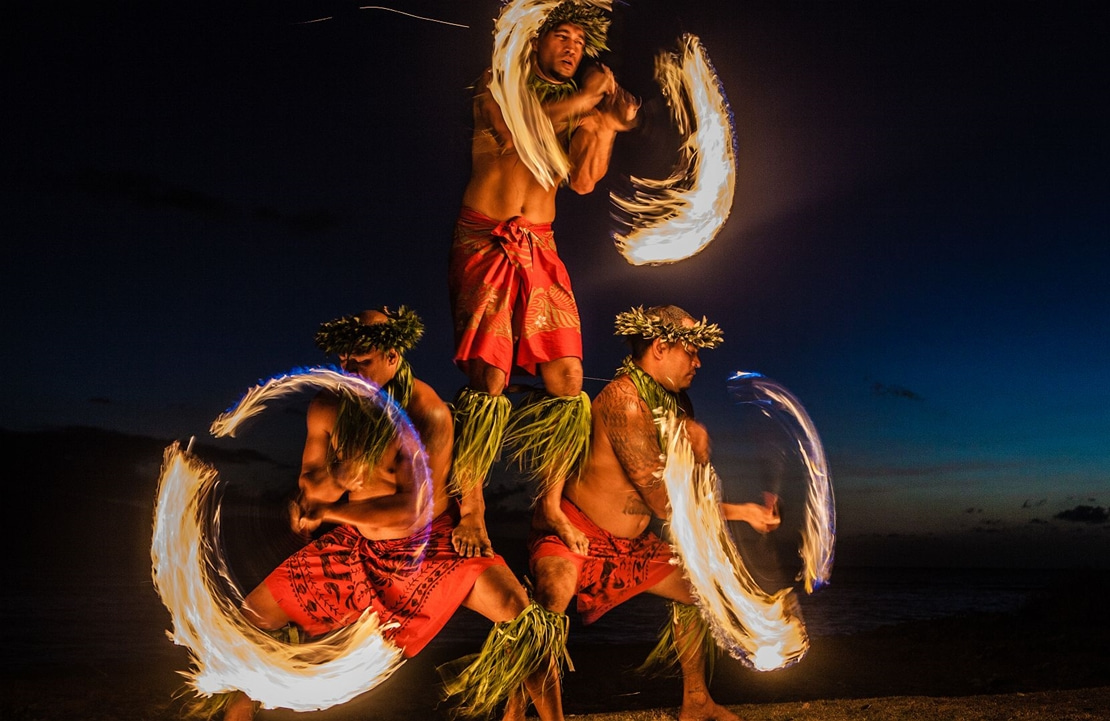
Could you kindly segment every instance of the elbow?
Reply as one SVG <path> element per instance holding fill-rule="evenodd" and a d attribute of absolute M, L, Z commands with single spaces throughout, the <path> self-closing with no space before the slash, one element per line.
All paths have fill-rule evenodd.
<path fill-rule="evenodd" d="M 568 184 L 571 190 L 580 195 L 586 195 L 592 193 L 596 187 L 596 180 L 589 178 L 578 178 L 572 177 Z"/>

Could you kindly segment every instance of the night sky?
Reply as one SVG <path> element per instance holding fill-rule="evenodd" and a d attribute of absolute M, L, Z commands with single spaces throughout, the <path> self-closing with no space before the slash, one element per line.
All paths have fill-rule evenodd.
<path fill-rule="evenodd" d="M 840 558 L 860 562 L 1065 565 L 1110 564 L 1110 176 L 1107 172 L 1107 11 L 1094 2 L 770 2 L 662 0 L 618 4 L 607 62 L 644 104 L 644 126 L 618 140 L 606 189 L 628 174 L 665 174 L 671 137 L 651 72 L 652 56 L 687 31 L 702 38 L 733 107 L 738 144 L 737 197 L 724 230 L 700 255 L 669 267 L 631 267 L 612 246 L 607 194 L 578 197 L 561 190 L 556 232 L 584 316 L 586 391 L 596 395 L 625 352 L 612 333 L 612 317 L 632 305 L 674 303 L 722 325 L 726 344 L 706 353 L 691 396 L 711 434 L 725 435 L 733 419 L 723 382 L 735 370 L 758 371 L 780 382 L 804 403 L 824 441 L 838 501 Z M 488 63 L 497 2 L 396 1 L 391 7 L 465 26 L 444 25 L 339 1 L 17 3 L 6 14 L 3 156 L 5 393 L 0 428 L 25 431 L 79 425 L 171 439 L 204 434 L 211 420 L 259 379 L 324 360 L 311 341 L 319 322 L 376 305 L 410 305 L 424 318 L 428 332 L 411 357 L 416 372 L 449 400 L 464 379 L 454 367 L 445 274 L 451 231 L 469 168 L 469 86 Z"/>

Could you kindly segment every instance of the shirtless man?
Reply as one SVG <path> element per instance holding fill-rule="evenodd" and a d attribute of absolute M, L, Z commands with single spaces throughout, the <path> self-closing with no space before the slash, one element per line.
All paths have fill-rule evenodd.
<path fill-rule="evenodd" d="M 504 439 L 518 461 L 540 484 L 539 519 L 584 553 L 586 541 L 567 520 L 559 507 L 560 485 L 583 455 L 589 432 L 589 398 L 582 393 L 581 324 L 566 268 L 557 253 L 551 226 L 556 214 L 557 185 L 540 182 L 517 153 L 516 142 L 490 89 L 492 71 L 488 69 L 476 86 L 473 104 L 472 172 L 463 199 L 450 256 L 449 288 L 455 325 L 456 363 L 469 379 L 454 403 L 456 419 L 456 454 L 452 481 L 464 496 L 468 487 L 483 484 Z M 609 19 L 592 4 L 568 0 L 551 11 L 532 42 L 530 89 L 566 149 L 570 170 L 564 181 L 575 193 L 588 194 L 606 173 L 616 135 L 635 126 L 639 103 L 617 84 L 609 67 L 593 62 L 582 70 L 580 86 L 574 79 L 585 54 L 594 56 L 604 48 Z M 514 365 L 542 378 L 544 389 L 511 414 L 511 402 L 503 395 Z"/>
<path fill-rule="evenodd" d="M 344 369 L 376 384 L 405 410 L 424 445 L 431 484 L 430 515 L 418 506 L 422 497 L 409 452 L 405 452 L 389 418 L 370 402 L 325 391 L 310 402 L 298 500 L 291 507 L 293 529 L 307 536 L 325 522 L 339 525 L 287 559 L 245 598 L 242 609 L 247 619 L 262 630 L 276 631 L 293 622 L 311 636 L 321 635 L 353 623 L 366 608 L 374 608 L 383 624 L 399 624 L 385 633 L 409 658 L 417 654 L 438 632 L 461 604 L 495 622 L 491 638 L 513 633 L 533 634 L 537 616 L 521 584 L 498 555 L 463 556 L 454 548 L 452 536 L 460 511 L 445 487 L 452 454 L 452 418 L 448 407 L 430 386 L 414 377 L 404 356 L 424 330 L 415 314 L 403 308 L 374 310 L 324 323 L 315 337 L 319 348 L 338 355 Z M 541 686 L 553 662 L 547 650 L 526 661 L 532 668 L 514 678 L 507 678 L 488 701 L 491 707 L 509 699 L 504 718 L 523 721 L 527 702 L 519 687 L 526 686 L 542 719 L 562 718 L 558 692 Z M 252 718 L 257 706 L 241 692 L 230 703 L 224 719 L 239 721 Z M 420 563 L 411 563 L 418 549 L 426 543 Z"/>
<path fill-rule="evenodd" d="M 670 546 L 647 528 L 652 517 L 670 520 L 667 491 L 662 481 L 663 453 L 652 409 L 662 408 L 682 418 L 698 463 L 709 462 L 709 442 L 704 427 L 694 421 L 687 391 L 700 365 L 699 348 L 716 348 L 722 337 L 718 326 L 697 321 L 676 306 L 631 310 L 618 316 L 617 333 L 628 337 L 633 352 L 615 378 L 595 397 L 590 455 L 580 476 L 564 486 L 562 505 L 567 516 L 589 539 L 589 556 L 577 553 L 554 534 L 535 534 L 530 542 L 531 566 L 536 581 L 534 599 L 551 612 L 564 613 L 572 598 L 578 597 L 577 608 L 587 625 L 634 595 L 647 591 L 677 603 L 668 651 L 682 671 L 683 693 L 679 721 L 739 721 L 737 716 L 711 699 L 705 675 L 705 628 L 681 569 L 671 563 Z M 752 503 L 721 504 L 726 519 L 744 521 L 762 533 L 780 525 L 775 508 Z"/>

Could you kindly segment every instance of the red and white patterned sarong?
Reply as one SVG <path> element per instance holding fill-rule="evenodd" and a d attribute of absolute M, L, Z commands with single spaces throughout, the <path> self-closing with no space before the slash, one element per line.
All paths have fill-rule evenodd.
<path fill-rule="evenodd" d="M 571 561 L 578 569 L 577 609 L 585 624 L 593 623 L 608 611 L 659 583 L 678 568 L 672 564 L 673 555 L 669 545 L 648 529 L 635 538 L 624 538 L 612 535 L 595 524 L 589 517 L 565 497 L 561 502 L 561 506 L 571 523 L 589 539 L 589 555 L 585 556 L 572 552 L 556 534 L 538 534 L 529 539 L 530 562 L 533 568 L 538 559 L 555 556 Z"/>
<path fill-rule="evenodd" d="M 353 623 L 368 607 L 377 612 L 381 623 L 398 623 L 399 627 L 385 631 L 384 635 L 403 650 L 405 657 L 415 656 L 443 627 L 468 595 L 479 575 L 494 565 L 506 565 L 501 556 L 464 558 L 455 551 L 451 543 L 454 520 L 448 512 L 433 520 L 428 533 L 418 533 L 406 538 L 375 541 L 367 539 L 351 526 L 339 526 L 313 541 L 287 559 L 263 581 L 290 619 L 311 635 L 321 635 Z"/>
<path fill-rule="evenodd" d="M 479 358 L 510 375 L 514 364 L 535 376 L 538 364 L 564 357 L 582 358 L 581 322 L 567 271 L 557 253 L 551 224 L 533 224 L 521 216 L 499 222 L 464 206 L 457 221 L 449 261 L 449 289 L 455 328 L 456 363 Z"/>

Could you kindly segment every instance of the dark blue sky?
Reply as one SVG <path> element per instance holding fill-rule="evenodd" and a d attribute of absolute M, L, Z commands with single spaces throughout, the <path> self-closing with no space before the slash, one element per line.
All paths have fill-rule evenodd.
<path fill-rule="evenodd" d="M 987 562 L 1011 552 L 1041 564 L 1110 558 L 1110 288 L 1110 184 L 1107 171 L 1107 12 L 1092 2 L 696 2 L 655 0 L 618 6 L 609 60 L 624 83 L 645 99 L 646 126 L 617 145 L 611 174 L 665 172 L 667 135 L 650 72 L 651 56 L 686 31 L 702 37 L 734 109 L 739 151 L 736 201 L 725 229 L 702 254 L 673 266 L 635 269 L 611 247 L 606 196 L 562 197 L 556 228 L 583 314 L 587 376 L 608 378 L 624 352 L 610 334 L 613 314 L 632 305 L 674 302 L 723 326 L 725 346 L 707 354 L 693 396 L 712 433 L 726 437 L 731 418 L 723 382 L 733 370 L 756 370 L 781 382 L 804 402 L 826 444 L 837 495 L 843 553 L 868 561 L 877 541 L 895 552 L 922 536 L 945 554 L 924 560 Z M 10 13 L 4 96 L 4 373 L 11 379 L 0 427 L 22 429 L 82 424 L 175 439 L 204 433 L 210 420 L 260 378 L 322 360 L 311 342 L 318 322 L 375 304 L 408 304 L 424 317 L 429 331 L 412 358 L 417 371 L 449 398 L 463 379 L 452 366 L 446 286 L 446 250 L 468 168 L 468 86 L 488 62 L 496 2 L 397 2 L 392 7 L 469 26 L 434 24 L 345 2 L 152 3 L 18 3 Z"/>

